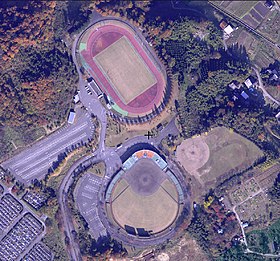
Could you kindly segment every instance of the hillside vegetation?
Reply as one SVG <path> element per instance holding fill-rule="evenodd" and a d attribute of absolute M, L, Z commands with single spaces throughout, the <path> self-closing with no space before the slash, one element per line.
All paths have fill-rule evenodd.
<path fill-rule="evenodd" d="M 0 155 L 2 159 L 8 157 L 16 148 L 24 146 L 45 135 L 44 127 L 52 128 L 60 125 L 64 122 L 69 110 L 71 98 L 74 93 L 75 87 L 77 80 L 77 76 L 70 52 L 63 42 L 56 35 L 56 21 L 59 13 L 55 2 L 39 2 L 28 1 L 24 2 L 9 2 L 5 4 L 1 4 L 0 13 L 0 44 L 2 52 L 0 54 L 0 101 L 1 105 L 0 116 L 0 144 L 1 148 Z"/>

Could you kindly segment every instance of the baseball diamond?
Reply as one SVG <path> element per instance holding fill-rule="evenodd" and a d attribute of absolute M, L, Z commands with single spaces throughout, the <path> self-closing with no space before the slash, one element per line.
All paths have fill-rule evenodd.
<path fill-rule="evenodd" d="M 180 204 L 183 200 L 183 195 L 178 183 L 174 175 L 168 168 L 167 164 L 157 153 L 150 150 L 140 150 L 135 153 L 123 163 L 123 169 L 118 172 L 112 180 L 106 192 L 106 201 L 109 206 L 111 216 L 116 224 L 132 235 L 134 230 L 139 236 L 143 236 L 143 231 L 148 235 L 157 234 L 165 230 L 173 224 L 177 217 L 179 212 Z"/>

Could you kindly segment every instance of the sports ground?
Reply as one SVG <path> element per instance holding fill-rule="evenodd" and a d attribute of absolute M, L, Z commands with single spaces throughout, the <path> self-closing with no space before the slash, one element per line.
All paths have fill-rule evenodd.
<path fill-rule="evenodd" d="M 173 174 L 167 167 L 167 163 L 155 152 L 148 150 L 142 150 L 135 153 L 127 160 L 123 164 L 123 169 L 116 174 L 109 186 L 106 193 L 106 201 L 109 206 L 108 208 L 115 223 L 125 230 L 127 226 L 137 231 L 142 229 L 150 234 L 156 234 L 162 232 L 173 224 L 177 217 L 179 212 L 179 206 L 183 201 L 183 193 L 178 181 Z"/>
<path fill-rule="evenodd" d="M 188 173 L 198 178 L 201 182 L 206 183 L 216 182 L 219 178 L 233 170 L 240 171 L 252 165 L 254 161 L 263 156 L 261 150 L 254 144 L 240 135 L 224 127 L 218 127 L 213 129 L 208 133 L 203 134 L 199 136 L 184 140 L 177 148 L 176 153 L 176 157 L 178 161 Z"/>
<path fill-rule="evenodd" d="M 125 116 L 135 116 L 148 114 L 156 107 L 158 107 L 163 99 L 164 91 L 166 83 L 163 75 L 151 56 L 147 53 L 143 43 L 129 26 L 122 22 L 118 21 L 104 21 L 98 23 L 87 29 L 80 40 L 79 47 L 81 62 L 84 67 L 87 71 L 95 80 L 103 93 L 105 93 L 113 103 L 113 109 Z"/>

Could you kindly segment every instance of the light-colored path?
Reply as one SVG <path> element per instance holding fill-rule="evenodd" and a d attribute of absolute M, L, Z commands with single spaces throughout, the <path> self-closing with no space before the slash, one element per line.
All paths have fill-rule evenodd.
<path fill-rule="evenodd" d="M 280 105 L 280 101 L 277 100 L 268 93 L 265 88 L 263 84 L 262 77 L 261 79 L 260 73 L 258 69 L 254 67 L 252 67 L 256 74 L 258 79 L 260 89 L 264 92 L 263 93 L 264 97 L 268 97 L 270 100 L 278 105 Z"/>

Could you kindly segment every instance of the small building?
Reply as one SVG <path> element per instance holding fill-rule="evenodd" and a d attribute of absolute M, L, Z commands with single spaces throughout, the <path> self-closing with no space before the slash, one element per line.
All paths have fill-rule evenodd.
<path fill-rule="evenodd" d="M 69 124 L 73 124 L 76 116 L 76 113 L 74 111 L 70 111 L 68 118 L 68 122 Z"/>
<path fill-rule="evenodd" d="M 222 30 L 228 35 L 230 35 L 234 30 L 231 25 L 230 25 L 224 20 L 222 20 L 219 25 Z"/>
<path fill-rule="evenodd" d="M 241 95 L 246 101 L 249 97 L 248 94 L 244 91 L 243 92 L 242 90 Z"/>
<path fill-rule="evenodd" d="M 230 35 L 234 30 L 231 25 L 228 25 L 224 30 L 224 32 L 228 35 Z"/>
<path fill-rule="evenodd" d="M 277 81 L 279 79 L 278 75 L 274 73 L 274 74 L 271 75 L 270 80 L 273 81 Z"/>
<path fill-rule="evenodd" d="M 280 121 L 280 111 L 279 114 L 278 112 L 276 116 L 275 116 L 279 123 Z"/>
<path fill-rule="evenodd" d="M 78 94 L 76 94 L 73 99 L 74 103 L 77 104 L 80 100 L 80 98 Z"/>
<path fill-rule="evenodd" d="M 224 20 L 222 20 L 219 25 L 222 30 L 224 30 L 228 25 L 228 23 Z"/>
<path fill-rule="evenodd" d="M 272 0 L 265 0 L 267 1 L 263 4 L 268 8 L 269 8 L 269 9 L 273 7 L 273 5 L 274 5 Z"/>
<path fill-rule="evenodd" d="M 239 87 L 233 82 L 228 85 L 232 90 L 239 89 Z"/>
<path fill-rule="evenodd" d="M 224 232 L 222 228 L 218 229 L 217 233 L 218 231 L 218 234 L 223 234 L 223 232 Z"/>
<path fill-rule="evenodd" d="M 245 228 L 249 226 L 248 222 L 242 222 L 242 227 Z"/>
<path fill-rule="evenodd" d="M 247 78 L 244 83 L 245 84 L 247 88 L 249 88 L 253 86 L 253 84 L 250 78 Z"/>

